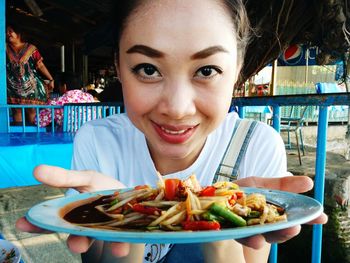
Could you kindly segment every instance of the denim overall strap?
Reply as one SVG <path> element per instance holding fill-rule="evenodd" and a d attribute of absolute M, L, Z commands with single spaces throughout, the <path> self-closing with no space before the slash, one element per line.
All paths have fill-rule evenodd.
<path fill-rule="evenodd" d="M 213 183 L 220 181 L 233 181 L 237 179 L 239 167 L 242 159 L 245 154 L 251 138 L 257 125 L 257 121 L 250 120 L 244 119 L 238 119 L 235 124 L 230 141 L 223 156 L 222 160 L 213 179 Z"/>

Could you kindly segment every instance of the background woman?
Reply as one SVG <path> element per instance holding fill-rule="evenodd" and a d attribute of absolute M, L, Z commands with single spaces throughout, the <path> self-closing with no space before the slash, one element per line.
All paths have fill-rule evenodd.
<path fill-rule="evenodd" d="M 6 51 L 7 59 L 6 63 L 7 77 L 7 86 L 8 104 L 46 104 L 48 99 L 49 92 L 53 91 L 54 85 L 53 78 L 43 62 L 43 59 L 38 50 L 35 46 L 25 41 L 23 33 L 19 27 L 13 24 L 8 24 L 6 31 L 7 43 Z M 14 122 L 22 122 L 22 115 L 20 107 L 13 109 L 13 118 Z M 32 107 L 26 110 L 28 120 L 31 124 L 35 122 L 35 111 Z M 43 81 L 46 80 L 47 84 Z"/>
<path fill-rule="evenodd" d="M 64 72 L 56 76 L 57 79 L 56 83 L 58 87 L 59 95 L 61 95 L 57 98 L 49 99 L 47 105 L 63 105 L 67 103 L 82 103 L 95 102 L 94 96 L 86 92 L 82 91 L 80 78 L 75 74 L 71 72 Z M 51 109 L 44 109 L 40 111 L 39 118 L 40 127 L 44 127 L 49 125 L 52 121 L 52 113 Z M 54 118 L 55 124 L 61 128 L 64 120 L 63 109 L 54 109 Z M 91 113 L 91 109 L 88 112 L 89 116 Z"/>

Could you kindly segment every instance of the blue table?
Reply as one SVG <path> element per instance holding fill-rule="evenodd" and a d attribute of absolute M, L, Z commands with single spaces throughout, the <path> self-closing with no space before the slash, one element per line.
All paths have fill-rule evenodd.
<path fill-rule="evenodd" d="M 265 106 L 246 106 L 248 107 L 244 107 L 245 113 L 247 118 L 248 116 L 249 118 L 249 114 L 256 114 L 259 116 L 259 120 L 265 122 L 265 124 L 270 117 L 271 119 L 272 112 L 270 108 L 271 107 Z"/>
<path fill-rule="evenodd" d="M 67 133 L 0 133 L 0 188 L 27 186 L 40 184 L 32 175 L 33 170 L 37 165 L 42 164 L 53 165 L 68 168 L 70 167 L 72 152 L 73 134 Z"/>

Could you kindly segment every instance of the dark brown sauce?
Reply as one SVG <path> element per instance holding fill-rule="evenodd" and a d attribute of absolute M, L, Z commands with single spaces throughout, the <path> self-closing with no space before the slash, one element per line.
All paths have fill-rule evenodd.
<path fill-rule="evenodd" d="M 95 208 L 96 206 L 101 205 L 107 203 L 103 200 L 109 197 L 103 196 L 102 197 L 92 202 L 82 205 L 79 206 L 73 209 L 64 215 L 63 218 L 70 223 L 81 224 L 98 223 L 110 221 L 112 220 L 112 218 L 106 215 Z"/>

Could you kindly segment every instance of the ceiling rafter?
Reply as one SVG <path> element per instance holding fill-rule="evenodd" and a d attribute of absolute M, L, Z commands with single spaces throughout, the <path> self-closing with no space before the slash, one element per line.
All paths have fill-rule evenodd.
<path fill-rule="evenodd" d="M 67 8 L 57 3 L 54 2 L 56 1 L 42 0 L 41 1 L 53 7 L 61 10 L 71 15 L 71 16 L 76 18 L 89 24 L 94 26 L 96 25 L 96 21 L 93 20 L 84 16 L 80 15 L 79 13 L 75 12 L 74 11 Z"/>

